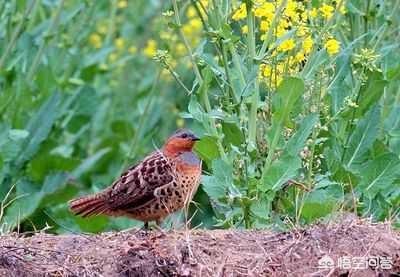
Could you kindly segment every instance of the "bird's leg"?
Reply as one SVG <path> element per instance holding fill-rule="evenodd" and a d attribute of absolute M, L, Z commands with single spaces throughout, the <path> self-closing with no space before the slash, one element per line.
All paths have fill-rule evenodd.
<path fill-rule="evenodd" d="M 149 230 L 149 223 L 146 221 L 144 224 L 143 229 L 147 231 Z"/>

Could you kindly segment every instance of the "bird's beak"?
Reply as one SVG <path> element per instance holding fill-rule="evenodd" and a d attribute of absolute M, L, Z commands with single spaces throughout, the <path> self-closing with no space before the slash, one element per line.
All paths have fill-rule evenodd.
<path fill-rule="evenodd" d="M 200 139 L 200 138 L 194 135 L 191 137 L 192 142 L 193 141 L 199 141 Z"/>

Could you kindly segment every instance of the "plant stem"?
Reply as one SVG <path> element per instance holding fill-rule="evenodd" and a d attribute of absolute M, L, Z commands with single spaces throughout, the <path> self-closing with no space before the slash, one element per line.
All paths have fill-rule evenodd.
<path fill-rule="evenodd" d="M 196 62 L 191 48 L 181 28 L 181 24 L 177 2 L 176 0 L 172 0 L 173 7 L 174 11 L 175 20 L 178 27 L 178 32 L 184 44 L 189 56 L 193 69 L 194 72 L 197 80 L 200 85 L 202 84 L 203 80 Z"/>
<path fill-rule="evenodd" d="M 113 0 L 111 3 L 111 10 L 107 33 L 105 39 L 105 43 L 108 44 L 110 43 L 115 31 L 115 21 L 118 8 L 117 6 L 118 2 L 117 0 Z"/>
<path fill-rule="evenodd" d="M 65 0 L 61 0 L 57 9 L 50 24 L 50 26 L 47 32 L 43 36 L 42 41 L 40 45 L 37 53 L 28 72 L 27 77 L 28 81 L 33 79 L 33 75 L 35 74 L 36 69 L 39 64 L 45 49 L 50 36 L 52 36 L 56 29 L 59 23 L 61 12 L 62 12 Z"/>
<path fill-rule="evenodd" d="M 227 51 L 226 47 L 227 48 L 224 41 L 221 41 L 222 54 L 225 72 L 228 84 L 227 89 L 231 92 L 232 96 L 232 98 L 235 104 L 239 104 L 238 93 L 236 90 L 231 78 L 228 63 Z"/>
<path fill-rule="evenodd" d="M 0 59 L 0 70 L 2 69 L 6 59 L 11 51 L 14 47 L 18 38 L 22 31 L 24 25 L 28 20 L 28 18 L 32 11 L 35 6 L 37 0 L 32 0 L 26 9 L 21 20 L 15 29 L 13 33 L 9 42 L 5 48 L 4 52 Z"/>
<path fill-rule="evenodd" d="M 257 113 L 259 102 L 259 79 L 260 78 L 256 77 L 253 94 L 251 98 L 251 105 L 249 119 L 249 144 L 251 149 L 255 149 L 256 147 L 257 120 Z M 259 67 L 255 62 L 256 55 L 255 48 L 255 44 L 254 21 L 254 16 L 250 2 L 246 2 L 247 15 L 248 33 L 247 40 L 247 44 L 249 51 L 249 61 L 248 61 L 250 69 L 254 67 Z"/>

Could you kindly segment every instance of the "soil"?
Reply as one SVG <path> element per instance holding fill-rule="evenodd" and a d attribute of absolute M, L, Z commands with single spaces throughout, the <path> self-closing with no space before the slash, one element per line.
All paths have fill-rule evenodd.
<path fill-rule="evenodd" d="M 368 220 L 352 218 L 324 224 L 317 224 L 306 229 L 280 233 L 266 231 L 214 230 L 192 230 L 154 231 L 133 230 L 92 235 L 56 235 L 37 233 L 29 236 L 15 233 L 0 236 L 0 276 L 400 276 L 400 232 L 393 230 L 388 223 L 372 223 Z M 333 261 L 335 265 L 318 266 L 328 255 Z M 376 266 L 374 257 L 381 257 L 380 263 Z M 343 262 L 342 266 L 338 264 L 339 257 Z"/>

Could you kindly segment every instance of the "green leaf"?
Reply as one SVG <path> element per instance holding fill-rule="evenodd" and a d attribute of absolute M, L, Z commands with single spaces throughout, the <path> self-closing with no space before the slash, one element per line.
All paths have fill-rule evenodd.
<path fill-rule="evenodd" d="M 285 155 L 276 160 L 272 164 L 267 170 L 264 175 L 264 179 L 262 181 L 262 186 L 260 189 L 265 192 L 270 190 L 277 191 L 281 189 L 282 185 L 297 175 L 297 171 L 301 166 L 301 161 L 299 157 L 290 155 Z"/>
<path fill-rule="evenodd" d="M 236 146 L 240 146 L 242 144 L 244 140 L 244 136 L 243 134 L 236 123 L 229 123 L 223 122 L 222 124 L 222 128 L 224 135 L 224 139 L 225 145 L 229 145 L 231 144 Z"/>
<path fill-rule="evenodd" d="M 194 119 L 200 122 L 202 122 L 205 120 L 206 116 L 205 117 L 205 112 L 202 107 L 197 100 L 195 95 L 192 95 L 188 106 L 188 111 L 192 116 Z"/>
<path fill-rule="evenodd" d="M 201 138 L 201 140 L 196 143 L 194 148 L 196 153 L 198 153 L 201 159 L 207 163 L 207 165 L 211 166 L 212 161 L 219 157 L 219 153 L 217 143 L 217 139 L 214 137 L 209 136 L 205 136 Z"/>
<path fill-rule="evenodd" d="M 351 135 L 346 153 L 344 159 L 345 167 L 351 171 L 355 169 L 355 166 L 361 164 L 364 159 L 364 154 L 370 149 L 378 134 L 380 125 L 380 109 L 379 105 L 376 105 L 359 121 L 355 129 Z"/>
<path fill-rule="evenodd" d="M 29 132 L 27 130 L 21 129 L 13 129 L 9 130 L 9 137 L 10 139 L 15 141 L 27 138 L 29 136 Z"/>
<path fill-rule="evenodd" d="M 314 220 L 328 215 L 334 212 L 334 211 L 338 206 L 339 202 L 343 197 L 343 195 L 341 187 L 335 183 L 333 183 L 328 186 L 324 188 L 314 190 L 308 194 L 304 200 L 303 205 L 301 216 L 308 222 L 310 222 Z"/>
<path fill-rule="evenodd" d="M 394 106 L 391 111 L 389 115 L 386 119 L 384 123 L 384 127 L 388 137 L 389 147 L 389 148 L 392 152 L 397 154 L 400 155 L 400 106 Z"/>
<path fill-rule="evenodd" d="M 89 170 L 92 169 L 95 164 L 106 154 L 112 149 L 110 148 L 104 148 L 98 151 L 93 155 L 84 160 L 78 167 L 71 172 L 71 176 L 74 178 L 78 179 L 78 178 Z"/>
<path fill-rule="evenodd" d="M 60 173 L 54 173 L 50 175 L 46 176 L 44 183 L 41 189 L 42 194 L 45 195 L 50 195 L 54 193 L 65 185 L 68 179 L 68 174 L 66 173 L 62 173 L 58 172 Z"/>
<path fill-rule="evenodd" d="M 226 196 L 228 191 L 229 187 L 233 186 L 233 180 L 232 178 L 233 174 L 233 170 L 231 166 L 221 159 L 213 160 L 212 166 L 213 176 L 202 176 L 202 183 L 203 189 L 212 200 L 217 201 Z"/>
<path fill-rule="evenodd" d="M 356 117 L 360 117 L 373 105 L 378 102 L 382 95 L 383 95 L 384 89 L 388 82 L 384 80 L 383 74 L 380 72 L 372 72 L 370 75 L 368 80 L 365 86 L 361 87 L 360 94 L 359 98 L 360 100 L 358 104 L 359 106 L 356 111 Z"/>
<path fill-rule="evenodd" d="M 386 153 L 367 163 L 362 169 L 360 175 L 361 180 L 359 184 L 355 189 L 359 192 L 365 194 L 371 199 L 375 197 L 378 193 L 382 193 L 386 197 L 391 194 L 395 190 L 400 189 L 393 184 L 396 179 L 400 177 L 400 161 L 397 155 L 390 153 Z"/>
<path fill-rule="evenodd" d="M 61 101 L 60 93 L 56 92 L 51 96 L 47 100 L 33 116 L 28 123 L 26 129 L 30 133 L 30 137 L 26 139 L 18 158 L 16 163 L 19 167 L 26 161 L 30 159 L 35 155 L 39 148 L 41 143 L 46 140 L 59 114 L 59 105 Z"/>
<path fill-rule="evenodd" d="M 269 155 L 273 155 L 277 146 L 283 142 L 282 135 L 282 130 L 289 118 L 289 116 L 292 111 L 294 107 L 296 102 L 300 99 L 304 91 L 304 84 L 302 80 L 298 78 L 290 77 L 283 80 L 281 84 L 278 88 L 277 93 L 273 97 L 273 109 L 272 124 L 270 128 L 267 133 L 267 139 L 269 146 Z"/>
<path fill-rule="evenodd" d="M 304 83 L 301 79 L 293 77 L 288 78 L 284 79 L 278 88 L 276 93 L 273 98 L 273 107 L 274 113 L 273 118 L 275 121 L 279 121 L 286 122 L 293 108 L 295 103 L 299 100 L 302 95 L 304 91 Z"/>
<path fill-rule="evenodd" d="M 300 124 L 300 125 L 298 129 L 293 136 L 289 139 L 285 148 L 285 150 L 287 154 L 296 155 L 302 150 L 304 146 L 307 139 L 311 133 L 318 119 L 318 115 L 314 114 L 312 114 L 305 117 Z"/>

